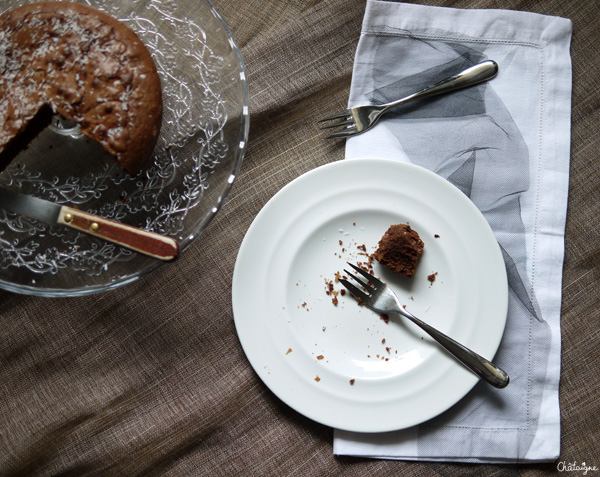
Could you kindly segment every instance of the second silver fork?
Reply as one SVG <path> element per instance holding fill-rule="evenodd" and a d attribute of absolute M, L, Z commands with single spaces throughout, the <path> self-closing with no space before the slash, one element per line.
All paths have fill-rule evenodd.
<path fill-rule="evenodd" d="M 450 92 L 486 81 L 496 76 L 498 69 L 497 63 L 491 60 L 487 60 L 415 93 L 396 101 L 379 105 L 366 105 L 354 107 L 320 120 L 319 123 L 338 119 L 342 121 L 321 127 L 321 129 L 336 128 L 343 128 L 329 134 L 325 138 L 344 138 L 361 133 L 373 127 L 382 115 L 392 108 L 404 103 Z"/>
<path fill-rule="evenodd" d="M 365 278 L 367 282 L 359 278 L 347 270 L 343 270 L 363 288 L 361 289 L 354 285 L 344 278 L 338 279 L 357 299 L 376 312 L 385 314 L 394 313 L 402 315 L 417 325 L 426 332 L 470 370 L 492 385 L 498 388 L 505 388 L 509 383 L 509 377 L 507 373 L 493 363 L 419 319 L 404 308 L 393 291 L 383 282 L 355 265 L 348 263 L 353 269 Z"/>

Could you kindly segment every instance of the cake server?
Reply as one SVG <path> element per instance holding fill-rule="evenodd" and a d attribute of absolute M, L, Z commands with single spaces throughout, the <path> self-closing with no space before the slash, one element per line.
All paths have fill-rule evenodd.
<path fill-rule="evenodd" d="M 76 230 L 121 246 L 145 255 L 164 261 L 174 260 L 179 254 L 179 245 L 174 239 L 158 234 L 110 220 L 70 207 L 62 205 L 7 189 L 0 188 L 0 208 L 35 219 L 50 225 L 63 225 Z"/>

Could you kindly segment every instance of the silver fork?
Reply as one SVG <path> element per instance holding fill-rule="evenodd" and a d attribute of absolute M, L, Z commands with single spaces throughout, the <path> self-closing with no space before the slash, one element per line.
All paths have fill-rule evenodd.
<path fill-rule="evenodd" d="M 404 103 L 453 91 L 477 84 L 492 78 L 498 73 L 498 66 L 496 62 L 489 60 L 473 66 L 453 76 L 447 78 L 431 86 L 396 101 L 380 105 L 367 105 L 354 107 L 320 120 L 319 123 L 339 119 L 343 121 L 320 127 L 323 129 L 343 127 L 341 130 L 330 133 L 326 138 L 344 138 L 361 133 L 373 127 L 382 115 L 392 108 Z"/>
<path fill-rule="evenodd" d="M 406 317 L 426 332 L 469 369 L 477 375 L 492 385 L 498 388 L 505 388 L 509 382 L 509 376 L 501 369 L 489 361 L 416 317 L 401 306 L 400 302 L 394 292 L 383 282 L 355 265 L 348 263 L 353 269 L 365 278 L 367 282 L 362 280 L 347 270 L 343 270 L 359 284 L 360 284 L 364 291 L 343 278 L 338 279 L 354 296 L 371 309 L 379 313 L 396 313 Z"/>

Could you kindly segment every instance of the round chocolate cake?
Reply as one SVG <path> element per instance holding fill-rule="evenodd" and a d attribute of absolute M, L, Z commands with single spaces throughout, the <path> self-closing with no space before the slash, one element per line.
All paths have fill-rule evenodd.
<path fill-rule="evenodd" d="M 6 167 L 27 143 L 49 124 L 54 113 L 79 125 L 83 134 L 99 143 L 131 174 L 136 173 L 152 151 L 159 133 L 162 113 L 162 98 L 160 81 L 153 61 L 145 46 L 133 31 L 114 18 L 98 10 L 82 4 L 67 2 L 39 2 L 13 9 L 0 16 L 0 170 Z"/>

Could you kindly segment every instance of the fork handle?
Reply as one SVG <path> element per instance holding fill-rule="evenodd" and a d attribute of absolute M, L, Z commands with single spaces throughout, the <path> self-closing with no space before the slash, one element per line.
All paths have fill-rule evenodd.
<path fill-rule="evenodd" d="M 418 99 L 421 99 L 453 91 L 477 84 L 488 80 L 496 76 L 498 69 L 498 64 L 492 60 L 488 60 L 468 68 L 461 72 L 415 93 L 396 101 L 382 105 L 384 111 L 404 103 Z"/>
<path fill-rule="evenodd" d="M 505 388 L 509 383 L 509 377 L 507 373 L 493 363 L 424 322 L 402 308 L 397 311 L 401 314 L 406 317 L 425 331 L 463 364 L 473 372 L 493 386 L 499 388 Z"/>

